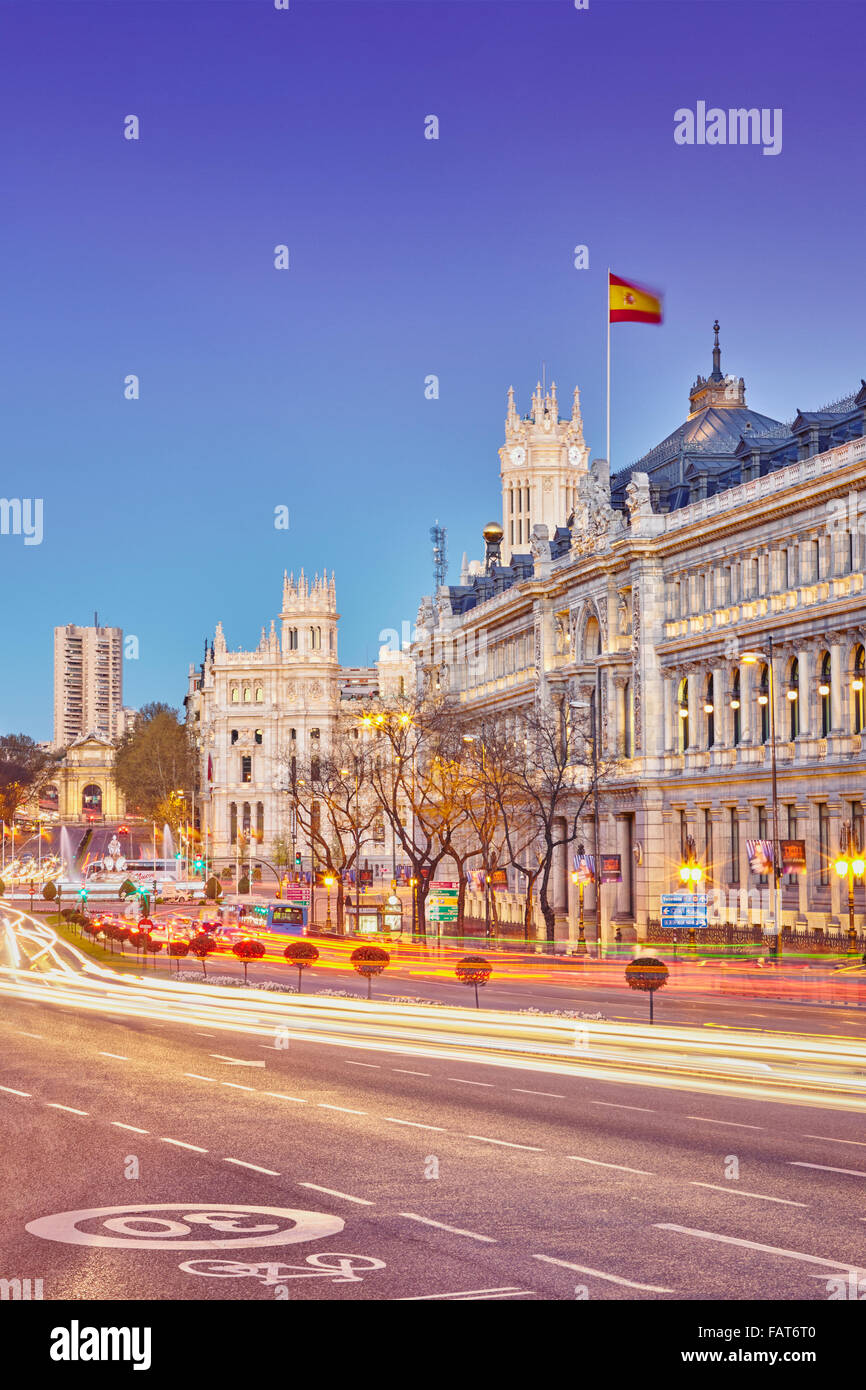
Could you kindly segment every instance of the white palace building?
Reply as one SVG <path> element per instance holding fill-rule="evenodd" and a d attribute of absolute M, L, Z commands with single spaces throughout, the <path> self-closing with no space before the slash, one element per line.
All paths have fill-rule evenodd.
<path fill-rule="evenodd" d="M 352 702 L 380 694 L 387 699 L 404 693 L 413 668 L 408 656 L 384 650 L 376 667 L 340 667 L 338 659 L 338 619 L 334 575 L 307 579 L 302 571 L 298 579 L 284 575 L 279 625 L 273 620 L 254 651 L 228 649 L 221 622 L 199 668 L 190 665 L 186 700 L 187 720 L 198 756 L 198 818 L 209 863 L 218 870 L 246 857 L 285 869 L 298 853 L 303 870 L 311 869 L 310 849 L 292 806 L 290 769 L 294 758 L 298 769 L 331 749 L 339 724 L 351 721 Z M 403 858 L 392 842 L 389 829 L 381 823 L 361 845 L 362 863 L 379 879 L 388 879 Z"/>
<path fill-rule="evenodd" d="M 528 415 L 519 415 L 510 389 L 500 463 L 502 522 L 485 527 L 485 559 L 464 565 L 460 583 L 421 601 L 414 654 L 424 681 L 453 694 L 468 712 L 514 715 L 537 699 L 561 709 L 563 724 L 600 688 L 602 749 L 619 762 L 601 797 L 600 853 L 621 855 L 622 881 L 602 888 L 603 933 L 651 936 L 660 917 L 660 895 L 681 889 L 679 870 L 689 852 L 701 867 L 714 921 L 738 928 L 771 919 L 768 880 L 751 872 L 745 841 L 773 839 L 769 691 L 774 690 L 779 838 L 806 841 L 806 871 L 784 875 L 781 919 L 787 928 L 836 932 L 848 928 L 848 884 L 832 870 L 847 825 L 863 847 L 866 510 L 866 387 L 820 410 L 801 411 L 787 424 L 746 408 L 744 380 L 722 375 L 717 323 L 711 374 L 691 387 L 687 419 L 634 465 L 610 478 L 605 460 L 589 460 L 576 391 L 570 413 L 560 416 L 555 387 L 535 390 Z M 559 938 L 574 940 L 576 913 L 570 850 L 560 854 L 555 877 Z M 856 927 L 866 924 L 864 886 L 855 886 Z M 584 840 L 592 852 L 591 819 Z"/>

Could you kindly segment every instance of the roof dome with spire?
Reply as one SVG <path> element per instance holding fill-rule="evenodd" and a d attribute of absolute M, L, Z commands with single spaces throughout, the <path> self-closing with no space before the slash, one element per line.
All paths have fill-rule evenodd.
<path fill-rule="evenodd" d="M 648 472 L 657 510 L 672 510 L 697 497 L 704 497 L 731 485 L 730 469 L 737 464 L 735 455 L 742 438 L 785 429 L 781 422 L 746 408 L 744 379 L 724 375 L 721 368 L 720 325 L 717 319 L 713 325 L 712 371 L 708 377 L 698 375 L 689 393 L 689 413 L 687 419 L 660 443 L 628 468 L 617 472 L 611 480 L 613 505 L 623 506 L 625 489 L 633 472 Z"/>

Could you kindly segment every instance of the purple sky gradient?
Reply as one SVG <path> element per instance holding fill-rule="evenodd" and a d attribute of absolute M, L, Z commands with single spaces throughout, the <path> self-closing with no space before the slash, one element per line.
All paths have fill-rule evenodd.
<path fill-rule="evenodd" d="M 781 420 L 855 389 L 866 372 L 862 139 L 863 7 L 855 3 L 604 3 L 412 3 L 293 3 L 285 13 L 266 0 L 0 4 L 0 135 L 3 361 L 0 379 L 1 495 L 44 498 L 45 536 L 40 547 L 1 535 L 0 730 L 51 736 L 52 627 L 99 617 L 139 637 L 141 659 L 125 663 L 125 701 L 182 700 L 187 668 L 221 617 L 230 647 L 253 644 L 279 607 L 282 568 L 335 569 L 344 663 L 374 661 L 379 631 L 415 618 L 419 596 L 432 587 L 428 529 L 437 517 L 448 528 L 452 583 L 464 549 L 479 555 L 481 526 L 500 514 L 498 460 L 509 383 L 524 411 L 544 359 L 565 403 L 578 383 L 591 452 L 604 454 L 605 267 L 665 290 L 665 325 L 613 328 L 613 467 L 629 464 L 684 419 L 690 382 L 711 367 L 712 318 L 722 320 L 723 369 L 746 377 L 748 405 Z M 676 147 L 673 111 L 697 104 L 783 108 L 783 150 L 774 158 L 755 147 Z M 291 270 L 273 270 L 273 247 L 290 245 Z M 123 377 L 140 375 L 141 400 L 123 400 Z M 291 507 L 289 533 L 273 530 L 273 507 Z M 123 117 L 140 116 L 141 140 L 123 140 Z M 572 268 L 576 243 L 590 247 L 590 270 Z M 426 374 L 440 376 L 440 400 L 424 400 Z M 440 119 L 440 140 L 424 140 L 424 116 Z"/>

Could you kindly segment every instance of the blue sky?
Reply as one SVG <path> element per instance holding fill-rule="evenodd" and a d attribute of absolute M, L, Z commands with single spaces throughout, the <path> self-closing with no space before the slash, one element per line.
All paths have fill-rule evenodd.
<path fill-rule="evenodd" d="M 125 662 L 125 702 L 182 701 L 187 668 L 220 618 L 230 646 L 251 645 L 279 608 L 282 568 L 335 569 L 344 663 L 373 661 L 380 630 L 414 619 L 420 595 L 431 590 L 430 526 L 437 518 L 449 529 L 450 581 L 457 582 L 461 552 L 480 553 L 480 527 L 499 513 L 498 458 L 509 383 L 524 411 L 544 359 L 564 401 L 578 382 L 591 451 L 604 454 L 605 268 L 665 290 L 666 324 L 613 329 L 613 467 L 630 463 L 684 418 L 690 382 L 710 367 L 713 317 L 722 320 L 723 369 L 745 376 L 749 406 L 782 419 L 855 389 L 866 372 L 861 107 L 864 13 L 857 3 L 603 3 L 578 12 L 568 0 L 492 3 L 292 1 L 287 13 L 265 0 L 0 3 L 0 139 L 3 360 L 0 382 L 1 495 L 44 498 L 43 544 L 0 535 L 1 729 L 51 736 L 53 625 L 99 618 L 139 637 L 140 660 Z M 673 139 L 675 109 L 708 105 L 783 108 L 783 152 L 770 158 L 757 147 L 677 147 Z M 289 244 L 290 270 L 272 268 L 276 244 Z M 126 374 L 140 376 L 140 400 L 123 400 Z M 290 507 L 289 532 L 273 529 L 273 508 Z M 572 248 L 589 246 L 590 269 L 574 270 Z M 140 140 L 122 138 L 126 115 L 140 117 Z M 440 140 L 424 140 L 426 115 L 439 116 Z M 440 399 L 425 400 L 424 377 L 440 377 Z"/>

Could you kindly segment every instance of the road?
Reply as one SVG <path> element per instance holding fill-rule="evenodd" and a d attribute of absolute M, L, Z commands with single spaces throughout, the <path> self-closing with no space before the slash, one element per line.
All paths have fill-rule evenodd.
<path fill-rule="evenodd" d="M 252 1299 L 531 1300 L 548 1299 L 826 1300 L 839 1283 L 866 1278 L 866 1142 L 862 1109 L 845 1111 L 822 1097 L 803 1105 L 600 1077 L 548 1064 L 472 1055 L 464 1046 L 445 1057 L 422 1041 L 412 1046 L 274 1036 L 248 1013 L 233 1034 L 203 1026 L 188 1007 L 176 1017 L 106 1017 L 97 1009 L 73 1008 L 59 991 L 56 1004 L 4 995 L 0 1030 L 5 1064 L 0 1095 L 5 1207 L 0 1262 L 5 1277 L 41 1278 L 46 1299 Z M 97 1212 L 69 1219 L 86 1243 L 60 1241 L 62 1213 Z"/>

